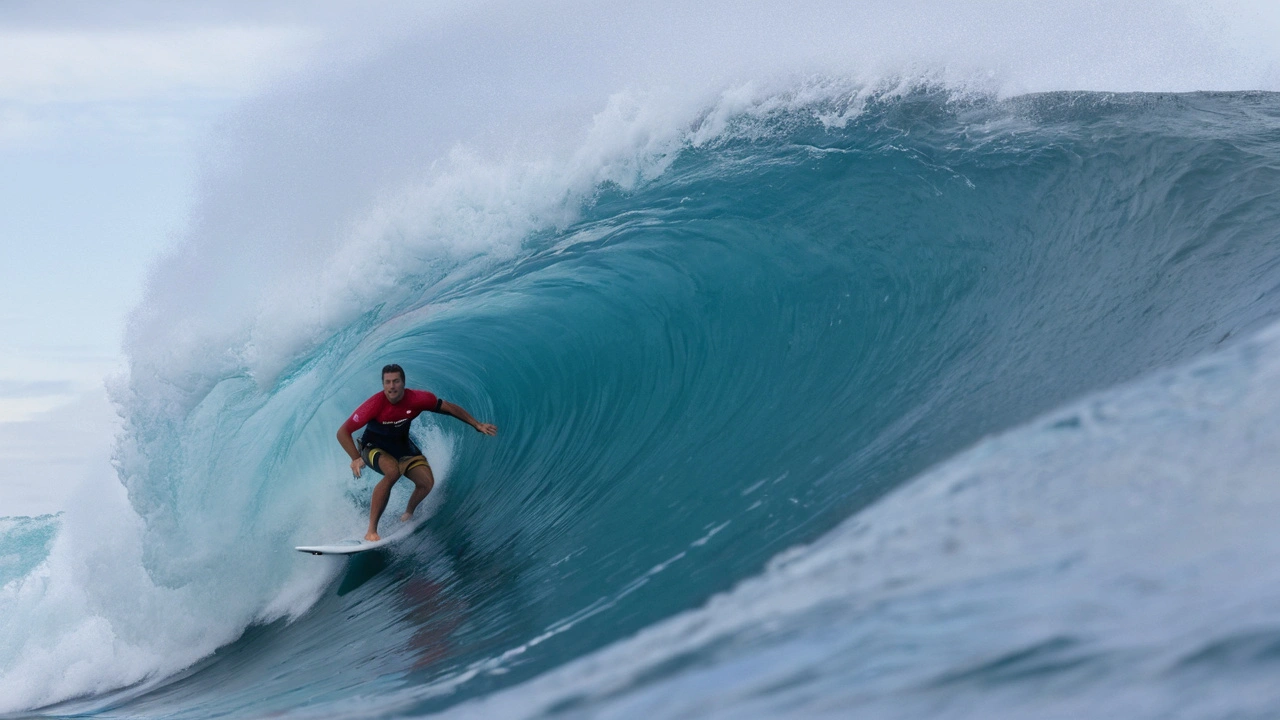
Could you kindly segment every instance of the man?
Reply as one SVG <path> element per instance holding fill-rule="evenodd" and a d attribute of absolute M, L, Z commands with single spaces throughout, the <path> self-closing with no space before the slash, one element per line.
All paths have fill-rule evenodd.
<path fill-rule="evenodd" d="M 363 467 L 367 465 L 384 476 L 374 488 L 366 541 L 378 541 L 377 526 L 388 502 L 391 489 L 401 476 L 407 477 L 416 485 L 401 521 L 408 521 L 417 507 L 433 488 L 434 478 L 429 464 L 409 435 L 410 422 L 424 411 L 451 415 L 470 425 L 479 432 L 492 436 L 496 435 L 496 425 L 477 422 L 463 407 L 438 398 L 430 392 L 405 388 L 405 373 L 398 364 L 389 364 L 382 369 L 383 390 L 366 400 L 337 431 L 337 439 L 352 460 L 350 466 L 355 477 L 359 478 Z M 359 450 L 351 434 L 367 424 L 367 429 L 360 439 Z"/>

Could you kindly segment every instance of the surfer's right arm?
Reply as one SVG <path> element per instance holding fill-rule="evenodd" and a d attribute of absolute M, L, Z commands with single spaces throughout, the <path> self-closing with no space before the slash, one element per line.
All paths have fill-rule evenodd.
<path fill-rule="evenodd" d="M 353 475 L 358 479 L 361 475 L 361 470 L 366 465 L 357 448 L 351 432 L 347 428 L 345 423 L 338 429 L 337 438 L 342 447 L 352 459 L 350 465 Z"/>
<path fill-rule="evenodd" d="M 351 459 L 350 467 L 354 476 L 359 478 L 365 463 L 353 438 L 352 433 L 364 426 L 372 418 L 376 415 L 383 399 L 383 392 L 375 394 L 363 403 L 339 428 L 337 434 L 337 439 Z"/>

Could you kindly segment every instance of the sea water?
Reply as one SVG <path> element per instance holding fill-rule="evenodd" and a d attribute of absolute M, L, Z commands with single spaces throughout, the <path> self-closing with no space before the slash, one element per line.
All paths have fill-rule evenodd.
<path fill-rule="evenodd" d="M 160 264 L 127 340 L 131 373 L 111 388 L 126 421 L 114 451 L 115 474 L 61 516 L 0 520 L 0 712 L 112 717 L 708 717 L 854 715 L 877 717 L 1271 717 L 1280 712 L 1280 491 L 1275 472 L 1280 436 L 1280 95 L 1264 92 L 1091 92 L 1059 87 L 1037 69 L 1008 91 L 938 74 L 773 73 L 704 94 L 618 91 L 590 110 L 580 132 L 551 133 L 559 120 L 512 129 L 510 143 L 479 137 L 358 160 L 395 169 L 347 198 L 326 202 L 316 179 L 273 207 L 229 189 L 256 172 L 252 152 L 209 169 L 210 188 L 184 247 Z M 437 478 L 421 531 L 391 549 L 346 560 L 302 555 L 291 547 L 361 533 L 375 476 L 351 477 L 333 431 L 378 385 L 378 367 L 403 364 L 410 387 L 427 388 L 501 428 L 494 439 L 432 414 L 414 424 Z M 298 178 L 311 175 L 306 154 L 253 110 L 268 161 L 296 155 Z M 409 492 L 398 487 L 385 524 Z"/>

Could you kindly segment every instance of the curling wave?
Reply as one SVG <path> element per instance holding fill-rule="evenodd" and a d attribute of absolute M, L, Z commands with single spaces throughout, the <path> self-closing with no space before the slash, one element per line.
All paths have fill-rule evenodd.
<path fill-rule="evenodd" d="M 639 715 L 645 690 L 711 672 L 749 632 L 738 619 L 801 629 L 756 638 L 784 658 L 824 606 L 781 600 L 771 621 L 733 600 L 781 571 L 760 572 L 785 549 L 817 541 L 849 550 L 845 521 L 882 506 L 885 495 L 989 434 L 1025 423 L 1066 401 L 1238 343 L 1280 313 L 1280 101 L 1275 94 L 1039 94 L 1003 100 L 922 86 L 879 91 L 821 81 L 741 105 L 707 108 L 692 124 L 608 158 L 504 170 L 455 156 L 452 172 L 413 190 L 356 232 L 371 238 L 308 292 L 286 278 L 269 312 L 299 312 L 193 338 L 181 328 L 139 319 L 134 342 L 172 339 L 135 356 L 131 385 L 117 390 L 129 420 L 117 455 L 134 529 L 93 547 L 55 542 L 48 563 L 5 586 L 0 672 L 9 711 L 74 699 L 50 711 L 185 717 L 236 714 L 392 715 L 499 707 L 589 715 Z M 404 365 L 410 386 L 428 388 L 502 428 L 495 441 L 429 419 L 416 430 L 440 481 L 423 530 L 394 550 L 335 564 L 293 553 L 290 546 L 359 530 L 372 479 L 350 479 L 332 431 L 374 387 L 384 362 Z M 634 674 L 563 692 L 524 682 L 560 667 L 590 673 L 595 651 L 625 652 L 674 617 L 693 642 L 647 647 Z M 944 689 L 1074 660 L 1075 639 L 1050 640 L 1005 664 L 922 679 Z M 877 698 L 921 658 L 907 654 L 852 680 L 838 664 L 793 664 L 816 688 L 847 682 Z M 788 694 L 792 680 L 770 675 L 738 710 L 822 712 Z M 695 715 L 724 688 L 700 679 L 681 710 Z M 844 616 L 825 632 L 849 646 L 868 628 Z M 290 308 L 285 298 L 313 299 L 344 286 L 340 306 Z M 1135 434 L 1154 446 L 1165 431 L 1156 417 L 1132 419 Z M 77 551 L 74 582 L 48 578 L 48 567 Z M 821 591 L 843 614 L 852 603 L 853 586 Z M 997 503 L 1013 473 L 986 480 L 983 498 Z M 1055 553 L 1028 546 L 1020 564 L 1033 568 Z M 1104 427 L 1082 454 L 1115 441 Z M 88 647 L 83 666 L 53 670 Z M 209 354 L 209 336 L 230 352 Z M 736 631 L 698 633 L 708 623 Z"/>

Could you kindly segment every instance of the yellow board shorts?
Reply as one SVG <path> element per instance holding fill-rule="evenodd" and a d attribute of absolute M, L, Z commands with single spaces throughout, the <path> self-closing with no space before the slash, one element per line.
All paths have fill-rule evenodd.
<path fill-rule="evenodd" d="M 367 466 L 382 475 L 379 462 L 382 456 L 390 454 L 385 451 L 372 445 L 362 449 L 361 455 Z M 423 455 L 415 454 L 397 458 L 400 475 L 405 475 L 407 471 L 416 467 L 429 465 Z"/>

